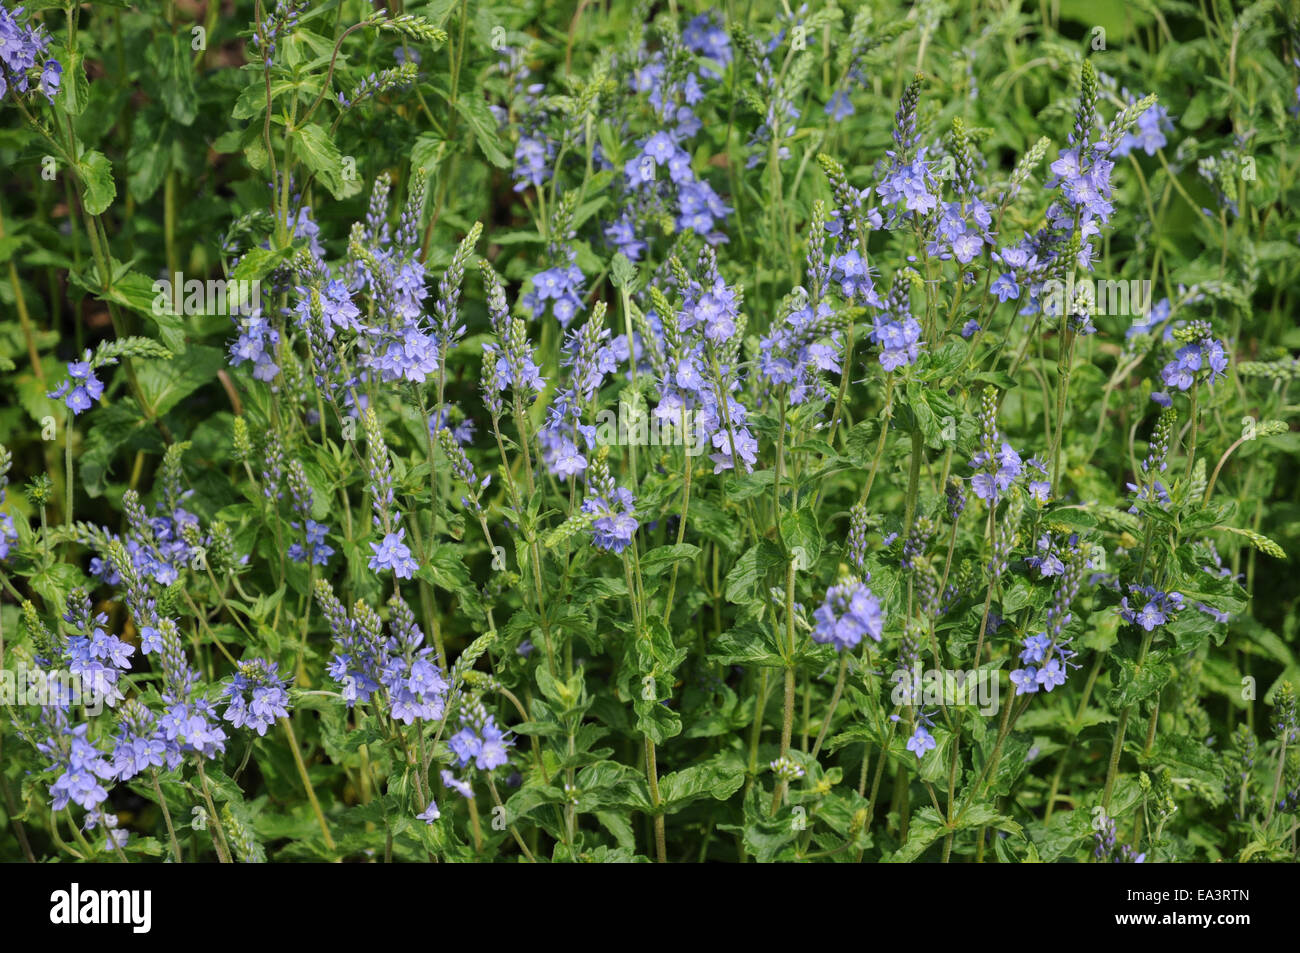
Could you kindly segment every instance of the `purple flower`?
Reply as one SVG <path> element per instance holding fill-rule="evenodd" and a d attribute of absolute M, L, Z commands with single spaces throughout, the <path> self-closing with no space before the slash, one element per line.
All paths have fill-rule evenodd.
<path fill-rule="evenodd" d="M 1197 335 L 1196 340 L 1178 349 L 1173 360 L 1165 365 L 1161 372 L 1161 377 L 1167 387 L 1183 391 L 1190 389 L 1201 377 L 1203 369 L 1208 374 L 1203 380 L 1211 386 L 1226 373 L 1228 358 L 1224 343 L 1210 335 L 1208 323 L 1194 322 L 1190 330 Z"/>
<path fill-rule="evenodd" d="M 400 527 L 396 533 L 388 533 L 380 543 L 371 543 L 370 545 L 374 553 L 369 562 L 369 567 L 373 570 L 391 570 L 397 578 L 409 579 L 419 567 L 412 557 L 409 549 L 403 542 L 405 529 Z"/>
<path fill-rule="evenodd" d="M 608 497 L 588 497 L 582 504 L 582 511 L 596 515 L 592 523 L 593 542 L 598 548 L 620 555 L 630 543 L 639 523 L 634 516 L 635 499 L 629 490 L 619 487 Z"/>
<path fill-rule="evenodd" d="M 466 781 L 456 778 L 454 774 L 448 770 L 442 769 L 440 776 L 444 786 L 459 793 L 465 798 L 470 799 L 474 797 L 472 786 Z"/>
<path fill-rule="evenodd" d="M 919 356 L 921 344 L 921 326 L 914 318 L 907 316 L 901 320 L 893 321 L 877 317 L 871 334 L 873 342 L 883 347 L 878 361 L 886 371 L 892 371 L 915 362 Z"/>
<path fill-rule="evenodd" d="M 1149 632 L 1170 622 L 1184 606 L 1184 599 L 1181 593 L 1175 591 L 1165 592 L 1150 586 L 1137 586 L 1130 584 L 1129 594 L 1121 600 L 1120 616 L 1126 621 Z M 1142 605 L 1136 608 L 1130 605 L 1130 598 L 1142 601 Z"/>
<path fill-rule="evenodd" d="M 1004 273 L 992 282 L 990 289 L 998 298 L 1002 302 L 1020 297 L 1021 290 L 1016 281 L 1014 273 Z"/>
<path fill-rule="evenodd" d="M 68 367 L 69 379 L 64 381 L 57 390 L 46 395 L 53 399 L 63 398 L 67 407 L 76 415 L 91 408 L 95 402 L 99 400 L 104 390 L 103 384 L 95 376 L 91 362 L 91 351 L 87 348 L 82 361 L 69 362 Z"/>
<path fill-rule="evenodd" d="M 926 752 L 935 748 L 938 744 L 925 727 L 917 725 L 913 734 L 906 744 L 907 750 L 912 751 L 920 761 Z"/>
<path fill-rule="evenodd" d="M 865 635 L 877 642 L 882 640 L 884 617 L 879 600 L 860 580 L 850 579 L 828 588 L 823 604 L 813 613 L 817 624 L 811 636 L 815 642 L 834 645 L 838 652 L 856 647 Z"/>
<path fill-rule="evenodd" d="M 1023 641 L 1024 648 L 1020 655 L 1021 661 L 1025 663 L 1042 663 L 1052 643 L 1044 632 L 1034 636 L 1028 637 Z"/>
<path fill-rule="evenodd" d="M 335 550 L 324 541 L 330 528 L 309 518 L 305 522 L 305 541 L 302 543 L 294 542 L 287 551 L 289 558 L 296 562 L 307 562 L 310 555 L 310 562 L 319 566 L 327 566 Z M 299 523 L 291 523 L 294 529 L 301 528 Z"/>
<path fill-rule="evenodd" d="M 824 109 L 825 114 L 831 117 L 832 121 L 839 122 L 856 113 L 847 90 L 838 90 L 832 94 Z"/>
<path fill-rule="evenodd" d="M 51 59 L 45 63 L 42 71 L 39 88 L 52 104 L 60 85 L 62 69 L 61 65 L 58 61 Z"/>
<path fill-rule="evenodd" d="M 255 658 L 241 663 L 237 671 L 223 691 L 228 703 L 223 717 L 237 728 L 247 727 L 256 731 L 259 736 L 263 736 L 276 719 L 288 716 L 289 697 L 287 689 L 290 680 L 278 677 L 278 663 Z"/>
<path fill-rule="evenodd" d="M 978 498 L 990 503 L 996 503 L 1023 471 L 1023 465 L 1020 456 L 1009 443 L 1002 442 L 999 450 L 991 454 L 986 450 L 978 452 L 970 462 L 971 466 L 982 471 L 971 477 L 972 488 Z"/>
<path fill-rule="evenodd" d="M 587 462 L 574 444 L 566 438 L 561 438 L 559 447 L 552 460 L 552 467 L 556 475 L 565 478 L 576 476 L 584 471 L 587 466 Z"/>
<path fill-rule="evenodd" d="M 1167 144 L 1165 133 L 1172 131 L 1174 127 L 1165 107 L 1157 104 L 1149 108 L 1138 117 L 1134 129 L 1126 133 L 1112 151 L 1112 156 L 1125 157 L 1135 148 L 1142 149 L 1149 157 Z"/>
<path fill-rule="evenodd" d="M 1039 687 L 1036 669 L 1031 666 L 1024 669 L 1013 670 L 1010 674 L 1010 680 L 1016 688 L 1016 695 L 1036 693 Z"/>
<path fill-rule="evenodd" d="M 1060 659 L 1052 658 L 1044 664 L 1037 674 L 1038 683 L 1048 692 L 1052 692 L 1053 688 L 1065 684 L 1067 673 Z"/>
<path fill-rule="evenodd" d="M 513 744 L 497 725 L 493 716 L 485 710 L 480 699 L 471 699 L 462 708 L 461 719 L 462 729 L 448 739 L 448 744 L 456 758 L 459 767 L 464 768 L 472 762 L 479 770 L 488 771 L 507 763 L 508 759 L 507 749 Z"/>

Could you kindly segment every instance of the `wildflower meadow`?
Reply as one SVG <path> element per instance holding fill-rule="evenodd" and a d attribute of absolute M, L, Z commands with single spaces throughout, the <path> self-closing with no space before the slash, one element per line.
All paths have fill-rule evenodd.
<path fill-rule="evenodd" d="M 1274 0 L 920 0 L 668 0 L 318 0 L 0 0 L 0 861 L 22 864 L 435 863 L 1294 863 L 1300 807 L 1300 584 L 1300 294 L 1300 6 Z"/>

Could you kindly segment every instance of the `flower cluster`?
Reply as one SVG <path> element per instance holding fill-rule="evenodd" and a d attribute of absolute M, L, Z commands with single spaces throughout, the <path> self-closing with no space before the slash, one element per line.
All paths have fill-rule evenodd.
<path fill-rule="evenodd" d="M 919 356 L 922 344 L 920 323 L 910 314 L 910 286 L 915 273 L 908 269 L 904 269 L 895 275 L 893 286 L 884 303 L 884 310 L 873 318 L 871 340 L 882 349 L 878 360 L 885 371 L 892 371 L 914 364 Z"/>
<path fill-rule="evenodd" d="M 124 703 L 119 714 L 119 729 L 114 741 L 112 756 L 114 774 L 119 780 L 127 781 L 147 771 L 163 768 L 173 770 L 181 763 L 182 757 L 179 745 L 166 739 L 160 728 L 158 716 L 138 700 L 133 698 Z"/>
<path fill-rule="evenodd" d="M 1138 116 L 1135 129 L 1127 131 L 1115 146 L 1110 155 L 1117 157 L 1125 157 L 1136 149 L 1140 149 L 1148 156 L 1152 156 L 1167 145 L 1166 134 L 1173 131 L 1174 126 L 1165 107 L 1160 105 L 1153 105 Z"/>
<path fill-rule="evenodd" d="M 1053 642 L 1044 632 L 1024 639 L 1020 660 L 1026 667 L 1011 671 L 1010 679 L 1016 690 L 1016 695 L 1037 692 L 1040 687 L 1049 692 L 1065 682 L 1067 673 L 1061 659 L 1049 656 L 1053 648 Z"/>
<path fill-rule="evenodd" d="M 1144 863 L 1146 854 L 1138 852 L 1128 844 L 1117 844 L 1115 819 L 1103 814 L 1103 827 L 1094 832 L 1094 861 L 1100 863 Z"/>
<path fill-rule="evenodd" d="M 570 370 L 566 386 L 557 393 L 548 409 L 547 420 L 538 433 L 544 466 L 552 473 L 564 479 L 575 477 L 586 471 L 588 463 L 579 446 L 580 441 L 589 452 L 596 445 L 596 427 L 584 421 L 606 377 L 617 369 L 618 361 L 609 330 L 603 327 L 605 307 L 602 301 L 581 329 L 571 332 L 565 343 L 561 358 L 562 365 Z"/>
<path fill-rule="evenodd" d="M 13 8 L 0 7 L 0 99 L 12 88 L 18 93 L 28 93 L 34 77 L 37 89 L 52 103 L 60 87 L 62 67 L 58 60 L 47 56 L 50 39 L 41 24 L 24 26 L 16 19 L 24 12 L 22 7 Z"/>
<path fill-rule="evenodd" d="M 269 68 L 272 64 L 278 41 L 292 31 L 305 5 L 304 0 L 277 0 L 274 10 L 267 13 L 263 19 L 256 23 L 250 44 L 259 54 L 265 67 Z"/>
<path fill-rule="evenodd" d="M 350 617 L 327 582 L 318 579 L 315 595 L 332 633 L 334 649 L 327 670 L 329 676 L 342 685 L 342 695 L 349 706 L 368 703 L 374 698 L 377 705 L 394 719 L 408 725 L 418 721 L 436 721 L 444 715 L 449 685 L 434 656 L 433 648 L 424 644 L 424 635 L 406 604 L 395 594 L 389 602 L 390 618 L 387 636 L 378 613 L 359 600 Z"/>
<path fill-rule="evenodd" d="M 106 632 L 109 621 L 106 613 L 92 614 L 89 598 L 84 590 L 74 589 L 69 595 L 64 619 L 69 625 L 73 633 L 67 638 L 64 655 L 69 670 L 80 679 L 83 692 L 88 692 L 91 698 L 102 701 L 111 707 L 124 697 L 118 685 L 119 678 L 131 670 L 131 657 L 135 652 L 135 647 Z"/>
<path fill-rule="evenodd" d="M 471 765 L 479 770 L 490 771 L 508 763 L 508 750 L 514 743 L 497 724 L 493 715 L 487 712 L 481 700 L 476 697 L 469 697 L 462 702 L 460 716 L 461 729 L 450 737 L 447 743 L 456 759 L 457 767 L 463 769 Z"/>
<path fill-rule="evenodd" d="M 104 389 L 103 383 L 95 376 L 91 350 L 86 349 L 82 360 L 68 363 L 69 378 L 48 395 L 51 399 L 63 399 L 66 405 L 75 415 L 90 409 L 102 396 Z"/>
<path fill-rule="evenodd" d="M 1140 484 L 1126 483 L 1126 487 L 1134 496 L 1134 502 L 1129 509 L 1129 513 L 1136 514 L 1140 511 L 1136 503 L 1153 500 L 1163 506 L 1169 504 L 1170 498 L 1167 488 L 1154 474 L 1166 471 L 1169 448 L 1178 419 L 1176 412 L 1167 408 L 1161 415 L 1151 438 L 1147 454 L 1141 465 Z"/>
<path fill-rule="evenodd" d="M 289 680 L 280 678 L 276 662 L 255 658 L 240 663 L 236 672 L 224 689 L 227 705 L 223 718 L 238 728 L 252 728 L 262 737 L 277 718 L 288 717 L 289 696 L 288 691 Z"/>
<path fill-rule="evenodd" d="M 1130 584 L 1128 594 L 1122 598 L 1120 613 L 1123 620 L 1148 632 L 1171 622 L 1179 611 L 1186 607 L 1183 595 L 1176 591 L 1166 592 L 1152 586 Z M 1132 606 L 1129 599 L 1133 599 Z"/>
<path fill-rule="evenodd" d="M 805 776 L 806 770 L 787 756 L 781 756 L 769 763 L 769 767 L 780 781 L 790 783 Z"/>
<path fill-rule="evenodd" d="M 603 231 L 609 244 L 635 262 L 646 249 L 648 232 L 658 217 L 671 216 L 678 230 L 691 230 L 712 245 L 727 240 L 717 225 L 732 212 L 709 183 L 696 173 L 688 147 L 704 126 L 693 108 L 704 99 L 706 88 L 721 78 L 714 66 L 725 67 L 733 58 L 727 33 L 708 13 L 699 15 L 687 25 L 680 38 L 665 35 L 663 48 L 648 54 L 643 45 L 629 71 L 628 86 L 636 94 L 646 96 L 655 117 L 654 133 L 635 140 L 635 152 L 624 162 L 622 183 L 626 193 L 616 207 L 619 212 Z M 615 119 L 626 133 L 626 118 Z"/>
<path fill-rule="evenodd" d="M 1009 676 L 1017 695 L 1036 693 L 1040 688 L 1048 692 L 1064 684 L 1071 669 L 1080 667 L 1073 660 L 1078 654 L 1070 645 L 1072 639 L 1063 637 L 1066 628 L 1072 620 L 1070 606 L 1077 594 L 1084 570 L 1091 564 L 1078 550 L 1076 537 L 1071 537 L 1065 555 L 1052 603 L 1046 612 L 1045 631 L 1024 639 L 1019 657 L 1023 667 L 1012 671 Z"/>
<path fill-rule="evenodd" d="M 1227 352 L 1223 342 L 1214 337 L 1207 322 L 1194 322 L 1186 327 L 1175 330 L 1174 337 L 1187 342 L 1176 351 L 1174 358 L 1161 369 L 1161 378 L 1168 387 L 1181 391 L 1187 391 L 1200 381 L 1212 385 L 1225 374 L 1228 363 Z"/>
<path fill-rule="evenodd" d="M 589 496 L 582 502 L 582 512 L 590 516 L 594 545 L 605 551 L 621 554 L 631 542 L 639 524 L 635 516 L 635 497 L 628 489 L 616 486 L 603 459 L 597 458 L 593 464 L 592 487 L 596 495 Z"/>
<path fill-rule="evenodd" d="M 735 374 L 742 323 L 740 291 L 727 285 L 718 272 L 716 258 L 711 248 L 701 250 L 697 278 L 691 278 L 674 258 L 674 282 L 684 298 L 681 307 L 672 310 L 661 293 L 656 299 L 665 304 L 658 315 L 664 358 L 660 370 L 660 400 L 653 414 L 668 425 L 681 426 L 684 419 L 692 420 L 694 433 L 704 434 L 715 450 L 710 456 L 717 473 L 736 468 L 738 458 L 749 472 L 757 461 L 758 443 L 747 424 L 748 408 L 732 394 L 742 386 Z"/>
<path fill-rule="evenodd" d="M 980 418 L 982 429 L 982 449 L 975 454 L 970 461 L 970 466 L 977 471 L 971 478 L 971 487 L 976 496 L 991 506 L 995 506 L 1025 469 L 1020 454 L 1007 442 L 1002 440 L 996 424 L 997 406 L 996 394 L 992 388 L 986 388 L 982 400 Z"/>
<path fill-rule="evenodd" d="M 920 138 L 916 123 L 917 111 L 922 81 L 918 75 L 908 86 L 904 92 L 897 110 L 893 132 L 894 148 L 886 152 L 888 162 L 876 190 L 885 205 L 891 207 L 891 220 L 900 217 L 896 205 L 903 204 L 903 214 L 923 215 L 936 209 L 938 204 L 937 185 L 926 157 L 926 147 L 917 148 Z"/>
<path fill-rule="evenodd" d="M 811 636 L 815 642 L 833 645 L 839 652 L 854 649 L 866 636 L 879 643 L 883 634 L 884 616 L 879 600 L 861 580 L 847 579 L 828 588 L 824 601 L 814 612 L 815 626 Z"/>

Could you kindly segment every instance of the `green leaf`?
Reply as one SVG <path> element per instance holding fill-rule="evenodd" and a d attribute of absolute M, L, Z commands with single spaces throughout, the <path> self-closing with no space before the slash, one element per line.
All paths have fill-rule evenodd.
<path fill-rule="evenodd" d="M 116 187 L 112 173 L 112 165 L 106 156 L 96 150 L 91 150 L 82 156 L 78 164 L 79 176 L 84 183 L 84 189 L 82 197 L 85 210 L 92 215 L 100 215 L 110 207 L 116 196 Z"/>
<path fill-rule="evenodd" d="M 335 199 L 343 199 L 361 192 L 360 176 L 344 178 L 342 158 L 337 146 L 323 127 L 313 122 L 293 129 L 291 136 L 295 155 L 313 172 Z"/>
<path fill-rule="evenodd" d="M 1222 757 L 1195 738 L 1185 734 L 1166 733 L 1159 736 L 1151 754 L 1152 762 L 1168 766 L 1176 782 L 1190 782 L 1195 784 L 1199 794 L 1211 804 L 1216 805 L 1223 803 L 1226 775 Z"/>
<path fill-rule="evenodd" d="M 102 495 L 114 457 L 124 449 L 133 446 L 143 436 L 156 449 L 161 450 L 161 439 L 131 401 L 116 401 L 96 413 L 86 435 L 85 444 L 77 464 L 77 476 L 88 495 L 93 498 Z"/>
<path fill-rule="evenodd" d="M 60 57 L 63 72 L 58 92 L 55 97 L 55 101 L 69 116 L 80 116 L 85 109 L 89 98 L 89 86 L 85 71 L 84 58 L 80 51 L 75 49 L 65 49 Z"/>
<path fill-rule="evenodd" d="M 727 481 L 726 494 L 728 499 L 735 502 L 742 502 L 747 499 L 760 495 L 771 487 L 775 479 L 775 471 L 768 469 L 740 475 Z"/>
<path fill-rule="evenodd" d="M 229 276 L 231 281 L 250 281 L 264 278 L 289 257 L 292 249 L 286 248 L 272 250 L 258 247 L 247 250 Z"/>
<path fill-rule="evenodd" d="M 418 137 L 411 151 L 411 167 L 417 169 L 422 168 L 429 170 L 436 168 L 440 162 L 446 145 L 446 140 L 430 132 L 424 132 Z M 494 236 L 495 240 L 500 241 L 500 236 Z M 533 237 L 539 240 L 538 236 Z"/>
<path fill-rule="evenodd" d="M 683 543 L 657 547 L 647 552 L 640 560 L 642 575 L 648 578 L 656 576 L 667 571 L 676 563 L 693 561 L 698 557 L 701 551 L 699 547 L 692 544 Z"/>
<path fill-rule="evenodd" d="M 128 192 L 138 204 L 147 201 L 164 182 L 168 170 L 171 166 L 172 144 L 175 127 L 170 125 L 159 116 L 141 112 L 136 115 L 132 124 L 131 143 L 127 156 Z"/>
<path fill-rule="evenodd" d="M 57 611 L 61 614 L 66 602 L 68 593 L 74 588 L 85 584 L 86 578 L 79 567 L 66 563 L 55 563 L 30 578 L 30 585 L 44 600 L 47 610 L 52 612 Z"/>
<path fill-rule="evenodd" d="M 898 863 L 907 863 L 916 860 L 941 836 L 946 832 L 947 828 L 943 819 L 933 807 L 922 807 L 913 814 L 908 830 L 908 841 L 887 859 L 891 862 Z"/>
<path fill-rule="evenodd" d="M 801 571 L 811 569 L 821 555 L 823 540 L 816 518 L 810 506 L 800 507 L 796 512 L 783 514 L 780 521 L 781 534 L 787 548 L 794 557 L 796 568 Z"/>
<path fill-rule="evenodd" d="M 500 140 L 498 136 L 496 119 L 488 108 L 488 103 L 482 96 L 471 93 L 459 98 L 455 104 L 457 112 L 469 124 L 478 145 L 489 162 L 500 168 L 511 168 L 511 162 L 502 150 Z"/>
<path fill-rule="evenodd" d="M 156 84 L 153 88 L 171 119 L 183 126 L 191 126 L 198 114 L 198 98 L 195 86 L 190 46 L 179 33 L 159 33 L 147 54 L 147 61 L 154 71 Z"/>
<path fill-rule="evenodd" d="M 707 797 L 722 801 L 727 800 L 744 784 L 745 772 L 744 767 L 723 753 L 709 760 L 663 776 L 659 781 L 661 808 L 664 813 L 673 813 L 692 801 Z"/>
<path fill-rule="evenodd" d="M 136 362 L 137 376 L 144 399 L 155 416 L 161 416 L 198 388 L 215 381 L 217 372 L 225 366 L 226 356 L 219 348 L 195 346 L 187 350 L 184 361 L 172 360 L 168 361 L 154 360 Z"/>
<path fill-rule="evenodd" d="M 763 583 L 769 572 L 784 564 L 785 560 L 779 548 L 768 540 L 763 540 L 753 546 L 741 556 L 726 577 L 725 596 L 728 601 L 734 603 L 750 602 L 761 598 Z"/>
<path fill-rule="evenodd" d="M 782 667 L 786 663 L 769 634 L 768 627 L 758 623 L 744 623 L 723 633 L 711 641 L 710 645 L 713 650 L 709 658 L 720 665 L 751 664 L 766 667 Z"/>
<path fill-rule="evenodd" d="M 1116 687 L 1109 692 L 1108 701 L 1112 708 L 1117 710 L 1126 707 L 1159 691 L 1170 681 L 1173 675 L 1173 668 L 1156 654 L 1152 652 L 1145 661 L 1141 669 L 1137 668 L 1135 660 L 1111 655 L 1120 668 L 1120 673 L 1116 680 Z"/>

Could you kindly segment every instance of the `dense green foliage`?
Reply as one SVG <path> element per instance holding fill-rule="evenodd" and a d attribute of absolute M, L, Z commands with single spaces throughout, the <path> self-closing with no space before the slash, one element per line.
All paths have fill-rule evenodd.
<path fill-rule="evenodd" d="M 0 669 L 0 859 L 359 861 L 1294 861 L 1300 756 L 1296 722 L 1300 437 L 1295 431 L 1300 259 L 1300 21 L 1292 4 L 1167 0 L 955 3 L 565 2 L 60 3 L 6 4 L 0 22 Z M 17 691 L 29 672 L 68 670 L 109 680 L 112 704 L 26 705 Z"/>

